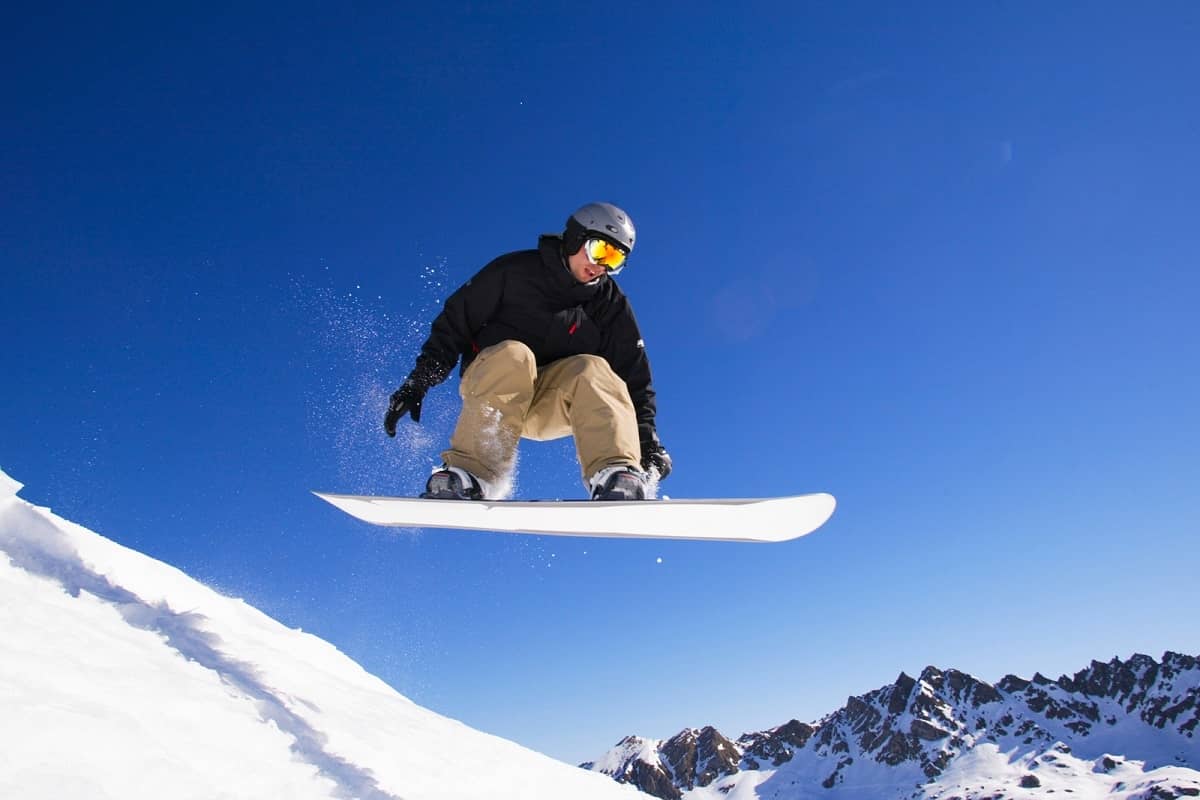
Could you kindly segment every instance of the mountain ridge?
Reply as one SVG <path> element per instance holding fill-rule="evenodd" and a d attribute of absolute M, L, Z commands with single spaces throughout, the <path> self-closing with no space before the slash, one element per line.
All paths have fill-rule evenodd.
<path fill-rule="evenodd" d="M 814 796 L 850 796 L 868 789 L 872 797 L 951 799 L 1029 797 L 1056 786 L 1063 792 L 1103 791 L 1104 796 L 1133 800 L 1200 796 L 1200 665 L 1196 656 L 1166 651 L 1160 660 L 1138 653 L 1125 660 L 1115 657 L 1053 680 L 1037 672 L 1030 680 L 1009 674 L 993 685 L 962 671 L 928 666 L 915 678 L 902 671 L 893 683 L 848 699 L 845 705 L 812 724 L 793 719 L 779 726 L 730 739 L 711 726 L 685 730 L 664 741 L 628 736 L 598 759 L 581 765 L 665 800 L 706 797 L 771 798 L 778 800 Z M 963 765 L 978 762 L 966 775 Z"/>

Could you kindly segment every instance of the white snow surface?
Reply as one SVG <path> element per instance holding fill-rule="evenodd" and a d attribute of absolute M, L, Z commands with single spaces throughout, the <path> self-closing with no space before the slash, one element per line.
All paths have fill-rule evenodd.
<path fill-rule="evenodd" d="M 21 485 L 0 470 L 0 797 L 27 800 L 137 800 L 287 797 L 440 800 L 463 798 L 574 798 L 599 800 L 645 796 L 600 774 L 579 769 L 419 707 L 321 639 L 284 626 L 240 600 L 221 595 L 166 564 L 129 549 L 18 498 Z"/>

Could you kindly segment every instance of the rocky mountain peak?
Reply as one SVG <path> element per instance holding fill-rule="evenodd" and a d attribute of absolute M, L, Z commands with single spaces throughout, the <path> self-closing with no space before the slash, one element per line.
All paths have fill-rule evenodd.
<path fill-rule="evenodd" d="M 716 778 L 737 772 L 742 750 L 713 727 L 708 726 L 698 730 L 692 729 L 685 730 L 665 742 L 660 749 L 663 760 L 670 770 L 678 787 L 690 789 L 699 786 L 707 786 Z"/>
<path fill-rule="evenodd" d="M 805 746 L 816 730 L 814 726 L 793 719 L 783 725 L 761 732 L 745 734 L 738 739 L 737 744 L 742 753 L 742 766 L 746 769 L 757 770 L 764 764 L 777 767 L 791 760 L 796 751 Z"/>

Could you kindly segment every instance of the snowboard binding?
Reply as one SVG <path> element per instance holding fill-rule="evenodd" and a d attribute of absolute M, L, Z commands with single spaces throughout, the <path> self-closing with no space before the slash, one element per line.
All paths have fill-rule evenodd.
<path fill-rule="evenodd" d="M 626 466 L 604 468 L 591 479 L 592 493 L 592 500 L 614 501 L 646 500 L 648 478 L 644 472 Z"/>
<path fill-rule="evenodd" d="M 484 493 L 480 483 L 471 473 L 459 468 L 444 466 L 432 473 L 427 482 L 425 491 L 419 495 L 421 499 L 459 500 L 484 500 Z"/>

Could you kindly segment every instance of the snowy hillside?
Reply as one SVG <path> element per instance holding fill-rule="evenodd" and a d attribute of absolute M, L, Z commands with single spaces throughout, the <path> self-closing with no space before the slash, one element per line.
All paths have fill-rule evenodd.
<path fill-rule="evenodd" d="M 220 595 L 169 566 L 128 549 L 16 497 L 21 485 L 0 473 L 0 797 L 28 800 L 173 798 L 393 798 L 445 800 L 452 798 L 624 798 L 644 796 L 603 776 L 562 763 L 418 707 L 320 639 L 283 626 L 243 602 Z"/>
<path fill-rule="evenodd" d="M 915 798 L 971 800 L 1044 797 L 1056 792 L 1076 798 L 1151 800 L 1200 796 L 1200 665 L 1194 656 L 1166 653 L 1160 662 L 1144 655 L 1092 665 L 1078 674 L 1053 681 L 1036 674 L 1031 681 L 1009 676 L 993 686 L 959 671 L 928 668 L 916 679 L 902 673 L 894 684 L 849 700 L 843 708 L 811 725 L 794 720 L 777 728 L 730 740 L 711 727 L 684 731 L 665 741 L 628 737 L 599 759 L 584 766 L 666 800 L 699 800 Z"/>

